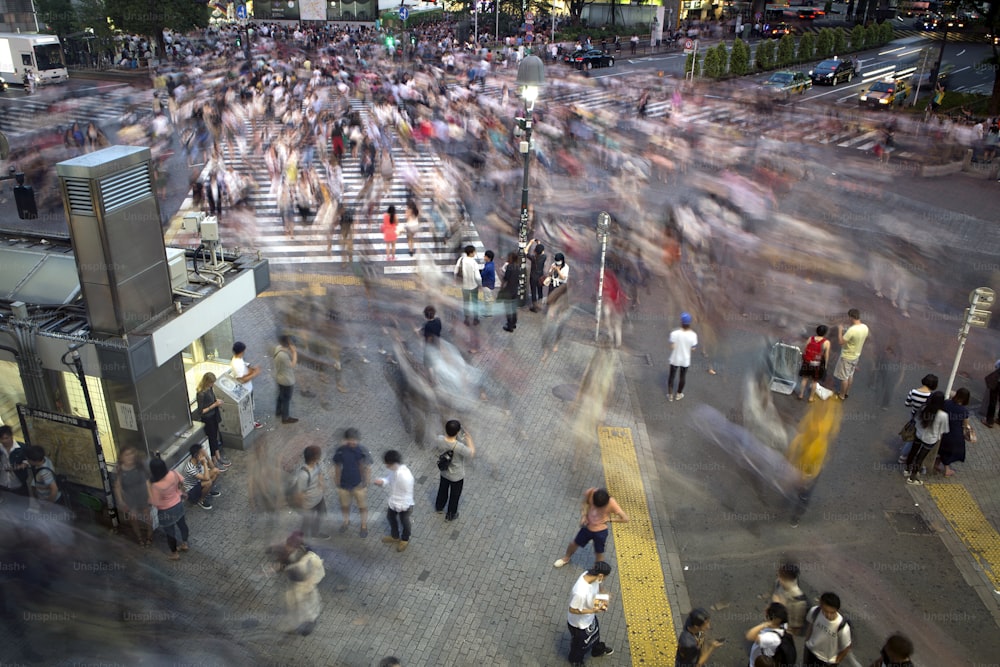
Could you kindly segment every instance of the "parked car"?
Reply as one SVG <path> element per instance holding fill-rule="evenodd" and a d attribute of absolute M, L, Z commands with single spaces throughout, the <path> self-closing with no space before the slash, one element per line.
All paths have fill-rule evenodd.
<path fill-rule="evenodd" d="M 808 89 L 812 87 L 812 82 L 808 75 L 802 72 L 784 71 L 780 71 L 772 74 L 762 85 L 765 91 L 777 95 L 781 96 L 787 99 L 792 93 L 797 93 L 802 94 Z"/>
<path fill-rule="evenodd" d="M 844 81 L 849 82 L 857 75 L 853 63 L 849 60 L 841 60 L 834 58 L 835 59 L 825 60 L 818 64 L 814 69 L 809 72 L 809 76 L 814 84 L 822 84 L 835 86 Z"/>
<path fill-rule="evenodd" d="M 593 48 L 587 50 L 579 51 L 574 54 L 574 66 L 578 69 L 583 69 L 588 70 L 593 68 L 606 67 L 614 67 L 614 57 L 609 54 L 604 53 L 601 49 Z"/>

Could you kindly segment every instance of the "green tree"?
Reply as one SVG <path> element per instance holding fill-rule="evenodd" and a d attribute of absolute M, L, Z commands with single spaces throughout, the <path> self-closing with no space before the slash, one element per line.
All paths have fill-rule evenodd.
<path fill-rule="evenodd" d="M 720 74 L 719 78 L 726 76 L 729 72 L 730 54 L 724 43 L 720 43 L 716 48 L 718 55 L 720 70 Z"/>
<path fill-rule="evenodd" d="M 869 24 L 865 29 L 865 43 L 867 48 L 873 47 L 878 45 L 878 27 L 874 24 Z"/>
<path fill-rule="evenodd" d="M 894 39 L 892 22 L 887 20 L 879 25 L 879 36 L 880 44 L 887 44 Z"/>
<path fill-rule="evenodd" d="M 747 74 L 750 70 L 750 51 L 746 42 L 742 40 L 736 40 L 733 45 L 732 52 L 730 56 L 730 71 L 733 75 L 740 76 Z"/>
<path fill-rule="evenodd" d="M 815 43 L 815 38 L 812 33 L 806 33 L 799 39 L 798 50 L 798 60 L 801 62 L 805 62 L 813 60 L 815 56 L 815 52 L 816 48 Z"/>
<path fill-rule="evenodd" d="M 822 58 L 826 58 L 833 54 L 833 32 L 828 28 L 824 28 L 819 31 L 816 43 L 816 56 Z"/>
<path fill-rule="evenodd" d="M 705 54 L 703 66 L 704 76 L 715 79 L 721 78 L 720 64 L 718 54 L 715 48 L 708 48 Z"/>
<path fill-rule="evenodd" d="M 39 21 L 44 23 L 44 32 L 53 33 L 64 39 L 68 35 L 80 31 L 80 23 L 75 9 L 71 0 L 37 0 L 35 6 Z"/>
<path fill-rule="evenodd" d="M 762 40 L 758 45 L 756 52 L 756 67 L 762 70 L 768 70 L 774 68 L 775 58 L 775 45 L 774 40 Z"/>
<path fill-rule="evenodd" d="M 168 28 L 183 33 L 207 26 L 209 15 L 209 7 L 190 0 L 105 0 L 107 16 L 113 21 L 115 27 L 127 33 L 132 33 L 146 36 L 155 41 L 158 47 L 157 52 L 160 56 L 166 52 L 163 37 L 163 29 Z"/>
<path fill-rule="evenodd" d="M 785 34 L 780 39 L 777 47 L 776 62 L 778 67 L 784 67 L 793 63 L 795 59 L 795 39 L 789 34 Z"/>
<path fill-rule="evenodd" d="M 1000 114 L 1000 47 L 994 39 L 992 46 L 992 55 L 982 63 L 991 66 L 994 77 L 993 85 L 987 111 L 990 115 Z M 984 23 L 992 34 L 996 35 L 1000 30 L 1000 0 L 994 0 L 989 4 Z"/>
<path fill-rule="evenodd" d="M 847 33 L 842 28 L 838 27 L 832 29 L 833 33 L 833 48 L 835 54 L 841 54 L 847 51 Z"/>
<path fill-rule="evenodd" d="M 856 51 L 865 49 L 865 27 L 859 24 L 852 29 L 850 36 L 850 41 L 851 49 Z"/>

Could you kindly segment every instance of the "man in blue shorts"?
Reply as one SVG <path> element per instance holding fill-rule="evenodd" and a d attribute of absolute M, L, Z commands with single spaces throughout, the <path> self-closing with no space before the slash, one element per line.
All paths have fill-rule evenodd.
<path fill-rule="evenodd" d="M 585 547 L 590 541 L 594 541 L 595 562 L 603 561 L 606 544 L 609 533 L 609 523 L 614 522 L 625 523 L 629 521 L 628 516 L 604 488 L 591 488 L 586 491 L 581 508 L 580 528 L 574 540 L 569 544 L 563 557 L 555 561 L 554 567 L 561 568 L 569 562 L 574 552 L 580 547 Z"/>

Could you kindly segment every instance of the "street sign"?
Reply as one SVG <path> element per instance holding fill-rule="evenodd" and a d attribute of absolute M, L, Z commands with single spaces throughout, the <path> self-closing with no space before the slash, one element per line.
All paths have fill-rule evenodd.
<path fill-rule="evenodd" d="M 402 21 L 406 21 L 409 15 L 409 11 L 407 7 L 403 6 L 399 8 L 399 17 Z"/>
<path fill-rule="evenodd" d="M 237 5 L 236 10 L 236 15 L 237 19 L 242 20 L 246 20 L 248 16 L 247 9 L 246 5 L 240 4 L 242 5 Z"/>
<path fill-rule="evenodd" d="M 980 310 L 974 309 L 967 309 L 967 319 L 969 326 L 979 327 L 984 328 L 988 327 L 991 313 L 988 311 Z"/>
<path fill-rule="evenodd" d="M 992 289 L 984 287 L 980 287 L 970 293 L 970 303 L 973 307 L 982 306 L 991 306 L 995 300 L 995 293 Z"/>
<path fill-rule="evenodd" d="M 689 54 L 693 52 L 695 47 L 695 41 L 691 39 L 686 39 L 684 43 L 684 53 Z"/>

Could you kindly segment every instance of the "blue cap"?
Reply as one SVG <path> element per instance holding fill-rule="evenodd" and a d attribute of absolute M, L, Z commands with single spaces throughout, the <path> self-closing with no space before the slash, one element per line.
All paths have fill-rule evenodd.
<path fill-rule="evenodd" d="M 680 318 L 681 324 L 686 326 L 691 324 L 692 320 L 692 316 L 686 312 L 682 312 Z"/>

